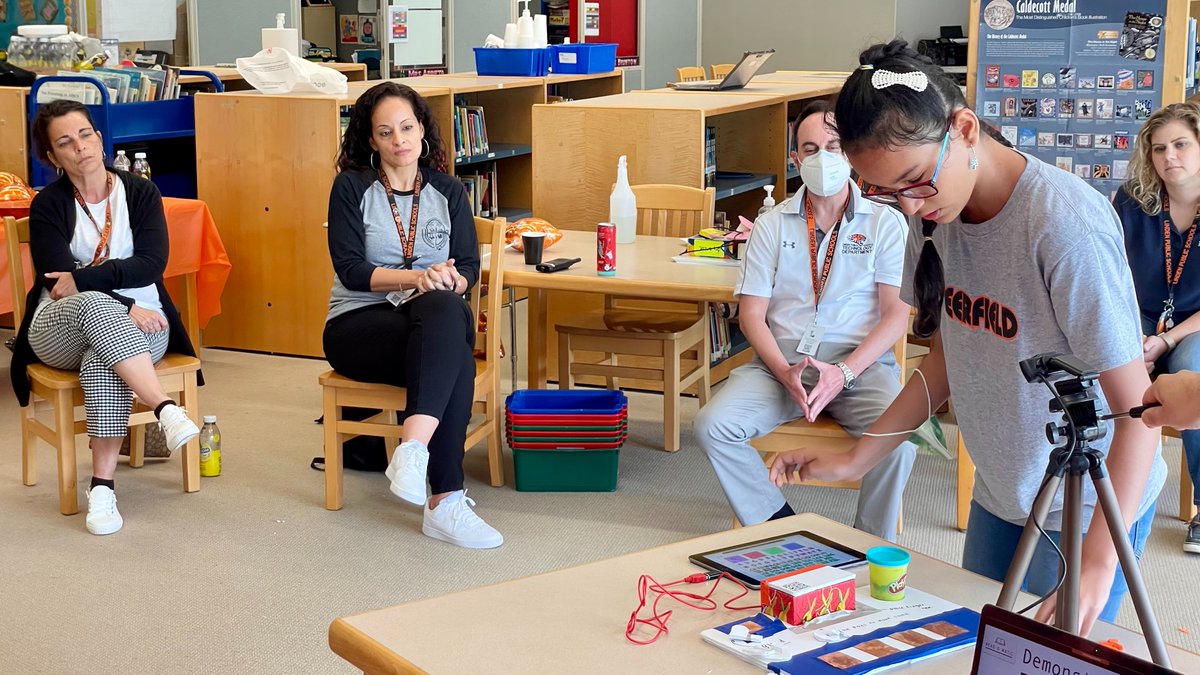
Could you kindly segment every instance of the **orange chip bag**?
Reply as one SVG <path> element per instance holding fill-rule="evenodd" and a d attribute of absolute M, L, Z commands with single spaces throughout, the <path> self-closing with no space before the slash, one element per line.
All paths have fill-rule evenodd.
<path fill-rule="evenodd" d="M 505 237 L 506 244 L 511 245 L 518 253 L 523 251 L 522 233 L 542 232 L 546 235 L 543 249 L 548 249 L 563 238 L 563 233 L 546 220 L 534 217 L 522 219 L 507 225 Z"/>

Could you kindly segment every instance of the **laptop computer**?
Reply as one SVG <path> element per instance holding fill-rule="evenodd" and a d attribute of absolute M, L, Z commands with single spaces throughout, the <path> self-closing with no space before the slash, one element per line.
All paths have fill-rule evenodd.
<path fill-rule="evenodd" d="M 1090 675 L 1181 675 L 1176 671 L 1150 663 L 1130 654 L 1110 648 L 1015 613 L 1003 610 L 993 605 L 986 605 L 982 611 L 971 675 L 1007 675 L 1019 673 L 1086 673 Z"/>
<path fill-rule="evenodd" d="M 698 81 L 669 83 L 670 87 L 680 90 L 713 91 L 742 88 L 748 83 L 767 60 L 774 54 L 774 49 L 762 51 L 746 51 L 736 66 L 722 80 L 702 80 Z"/>

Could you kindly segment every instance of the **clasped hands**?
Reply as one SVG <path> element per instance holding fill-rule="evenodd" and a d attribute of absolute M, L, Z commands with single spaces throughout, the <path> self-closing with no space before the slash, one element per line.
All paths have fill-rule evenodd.
<path fill-rule="evenodd" d="M 815 421 L 817 417 L 832 400 L 844 389 L 845 377 L 841 369 L 836 366 L 808 356 L 801 361 L 788 367 L 779 378 L 792 399 L 799 406 L 810 423 Z M 806 390 L 802 382 L 803 372 L 810 367 L 816 369 L 819 374 L 818 380 L 811 390 Z"/>
<path fill-rule="evenodd" d="M 132 304 L 128 311 L 130 318 L 143 333 L 155 333 L 167 330 L 168 325 L 164 315 Z M 79 294 L 72 272 L 51 272 L 44 275 L 47 279 L 53 280 L 54 284 L 48 293 L 53 301 Z"/>
<path fill-rule="evenodd" d="M 454 259 L 450 259 L 445 262 L 433 265 L 423 270 L 418 271 L 420 275 L 416 280 L 415 284 L 418 291 L 422 293 L 441 290 L 456 292 L 460 282 L 463 278 L 454 265 Z"/>

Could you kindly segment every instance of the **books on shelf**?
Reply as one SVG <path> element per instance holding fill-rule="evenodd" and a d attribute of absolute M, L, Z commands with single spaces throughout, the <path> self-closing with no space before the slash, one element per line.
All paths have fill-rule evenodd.
<path fill-rule="evenodd" d="M 741 332 L 736 320 L 732 320 L 726 316 L 726 305 L 722 303 L 714 303 L 709 305 L 709 325 L 711 350 L 710 361 L 713 364 L 730 357 L 748 347 L 748 342 Z"/>
<path fill-rule="evenodd" d="M 485 154 L 489 152 L 489 146 L 484 111 L 481 106 L 468 105 L 465 99 L 456 97 L 454 118 L 455 124 L 455 158 L 457 159 Z"/>
<path fill-rule="evenodd" d="M 178 81 L 179 71 L 173 68 L 159 69 L 132 67 L 98 67 L 93 69 L 77 71 L 59 70 L 57 76 L 85 77 L 96 81 L 107 90 L 110 103 L 115 104 L 169 100 L 178 99 L 180 88 Z M 101 94 L 94 86 L 79 82 L 52 81 L 41 85 L 38 95 L 38 104 L 57 99 L 73 100 L 89 105 L 98 105 L 101 101 Z"/>
<path fill-rule="evenodd" d="M 471 205 L 473 215 L 485 218 L 496 218 L 499 214 L 497 195 L 497 171 L 495 161 L 483 166 L 485 170 L 470 174 L 458 174 L 457 176 L 466 190 L 468 201 Z"/>
<path fill-rule="evenodd" d="M 793 153 L 798 153 L 796 142 L 796 129 L 798 125 L 798 115 L 797 118 L 788 121 L 788 131 L 787 135 L 788 143 L 788 147 L 786 165 L 789 172 L 798 170 L 799 168 L 795 163 L 793 159 Z"/>

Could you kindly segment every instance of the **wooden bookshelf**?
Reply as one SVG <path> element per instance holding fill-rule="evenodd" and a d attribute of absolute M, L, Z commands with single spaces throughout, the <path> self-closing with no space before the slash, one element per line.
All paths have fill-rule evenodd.
<path fill-rule="evenodd" d="M 624 71 L 619 69 L 610 72 L 585 74 L 553 74 L 540 78 L 526 78 L 542 80 L 546 87 L 548 95 L 557 95 L 578 100 L 624 93 Z M 436 78 L 445 77 L 483 77 L 474 72 L 432 76 Z"/>
<path fill-rule="evenodd" d="M 334 163 L 340 142 L 340 112 L 378 81 L 351 82 L 346 95 L 300 95 L 268 96 L 253 92 L 199 94 L 196 101 L 197 175 L 200 198 L 208 202 L 234 264 L 223 298 L 224 312 L 210 323 L 203 336 L 205 345 L 293 355 L 323 357 L 321 338 L 333 275 L 323 223 L 327 220 L 329 190 L 336 174 Z M 447 144 L 453 144 L 454 102 L 458 96 L 485 109 L 489 140 L 497 157 L 485 155 L 467 161 L 496 161 L 500 212 L 507 215 L 532 211 L 531 109 L 546 99 L 541 78 L 487 78 L 430 76 L 396 80 L 419 91 L 428 100 Z M 469 172 L 468 162 L 450 165 L 450 174 Z"/>
<path fill-rule="evenodd" d="M 30 154 L 28 142 L 28 118 L 27 99 L 30 88 L 22 87 L 0 87 L 0 171 L 6 171 L 19 176 L 24 180 L 28 181 Z"/>

